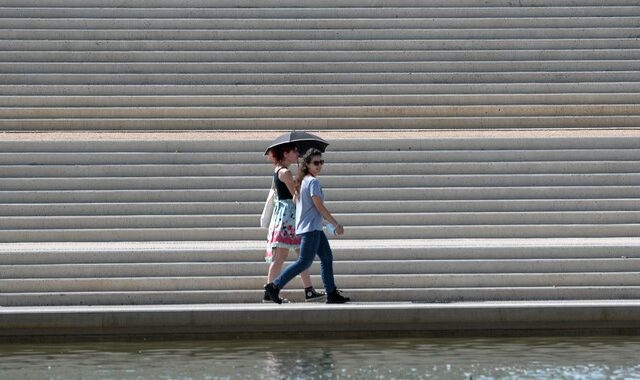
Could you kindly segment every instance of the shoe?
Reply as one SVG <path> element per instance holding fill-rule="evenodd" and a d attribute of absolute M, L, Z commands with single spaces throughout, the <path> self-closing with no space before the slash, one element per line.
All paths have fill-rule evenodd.
<path fill-rule="evenodd" d="M 279 304 L 283 303 L 283 299 L 279 296 L 280 289 L 279 289 L 272 283 L 270 283 L 264 286 L 264 287 L 266 295 L 268 296 L 271 301 L 276 303 Z"/>
<path fill-rule="evenodd" d="M 332 292 L 327 294 L 327 299 L 326 303 L 329 304 L 340 304 L 345 303 L 350 301 L 350 299 L 351 298 L 342 296 L 341 291 L 340 291 L 336 289 Z"/>
<path fill-rule="evenodd" d="M 321 300 L 325 298 L 326 297 L 326 293 L 321 291 L 319 292 L 312 288 L 309 290 L 305 290 L 305 301 L 308 302 L 312 302 Z"/>
<path fill-rule="evenodd" d="M 273 302 L 266 291 L 266 289 L 263 297 L 262 302 L 263 303 L 269 303 Z M 290 301 L 286 298 L 281 297 L 282 303 L 290 303 Z"/>

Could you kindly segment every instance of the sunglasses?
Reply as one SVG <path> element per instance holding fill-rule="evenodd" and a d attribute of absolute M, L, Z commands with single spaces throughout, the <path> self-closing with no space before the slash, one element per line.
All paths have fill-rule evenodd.
<path fill-rule="evenodd" d="M 317 166 L 324 165 L 325 161 L 323 160 L 317 160 L 310 162 L 315 166 Z"/>

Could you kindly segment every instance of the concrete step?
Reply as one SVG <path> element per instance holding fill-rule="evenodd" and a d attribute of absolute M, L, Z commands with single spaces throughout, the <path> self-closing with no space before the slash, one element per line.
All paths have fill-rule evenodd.
<path fill-rule="evenodd" d="M 382 152 L 391 154 L 395 151 L 405 153 L 412 151 L 426 151 L 431 154 L 442 154 L 446 151 L 461 151 L 453 154 L 464 158 L 463 151 L 472 154 L 482 151 L 498 151 L 507 154 L 514 150 L 519 151 L 522 155 L 535 154 L 539 151 L 593 150 L 595 158 L 599 150 L 605 149 L 623 152 L 630 149 L 640 149 L 640 139 L 623 136 L 580 137 L 574 136 L 552 137 L 494 137 L 390 138 L 379 137 L 371 138 L 340 138 L 331 140 L 327 155 L 338 154 L 352 154 L 356 157 L 362 152 Z M 54 158 L 56 153 L 159 153 L 169 155 L 176 153 L 209 153 L 235 154 L 240 153 L 252 159 L 249 163 L 261 162 L 265 164 L 263 153 L 265 148 L 272 140 L 269 136 L 278 136 L 278 131 L 265 132 L 265 138 L 248 140 L 182 139 L 175 138 L 139 140 L 126 139 L 102 140 L 93 138 L 79 139 L 71 141 L 55 140 L 42 141 L 38 140 L 1 140 L 0 147 L 3 153 L 52 153 Z M 446 161 L 456 161 L 454 158 Z"/>
<path fill-rule="evenodd" d="M 406 213 L 415 212 L 419 213 L 440 212 L 527 212 L 594 211 L 640 211 L 640 198 L 628 199 L 539 199 L 517 200 L 497 200 L 407 201 L 400 202 L 394 201 L 328 201 L 326 206 L 336 214 L 350 213 Z M 151 202 L 120 203 L 30 203 L 0 204 L 0 216 L 7 216 L 93 216 L 116 215 L 190 215 L 219 214 L 252 215 L 256 218 L 263 208 L 264 202 Z"/>
<path fill-rule="evenodd" d="M 488 117 L 553 116 L 618 116 L 623 115 L 636 116 L 640 115 L 640 105 L 590 104 L 592 105 L 512 105 L 458 106 L 342 106 L 296 107 L 289 106 L 275 107 L 108 107 L 76 107 L 71 109 L 64 107 L 0 107 L 0 117 L 8 119 L 31 118 L 41 118 L 88 119 L 92 118 L 115 119 L 151 118 L 155 119 L 168 118 L 176 119 L 182 117 L 190 119 L 205 118 L 211 119 L 220 118 L 339 118 L 354 117 L 371 118 L 404 117 L 408 118 L 427 117 L 476 117 L 484 115 Z"/>
<path fill-rule="evenodd" d="M 607 259 L 640 258 L 639 244 L 635 238 L 588 238 L 584 239 L 438 239 L 400 241 L 396 240 L 332 240 L 332 247 L 336 260 L 349 261 L 363 261 L 449 260 L 472 260 L 487 259 L 500 260 L 523 259 Z M 265 241 L 244 241 L 231 242 L 213 241 L 191 242 L 105 242 L 73 243 L 69 242 L 37 243 L 5 243 L 0 248 L 0 264 L 4 265 L 138 263 L 187 263 L 191 262 L 252 263 L 261 261 L 265 254 Z M 291 261 L 297 256 L 291 255 Z"/>
<path fill-rule="evenodd" d="M 135 26 L 129 29 L 94 28 L 90 29 L 56 28 L 54 35 L 46 24 L 38 28 L 20 28 L 2 29 L 3 35 L 12 40 L 65 40 L 69 41 L 88 40 L 110 40 L 133 41 L 139 40 L 154 41 L 173 41 L 237 39 L 278 40 L 294 38 L 308 40 L 328 39 L 333 40 L 340 39 L 353 40 L 376 39 L 465 39 L 470 38 L 479 40 L 500 39 L 546 39 L 579 38 L 590 39 L 613 38 L 634 38 L 636 27 L 620 26 L 613 24 L 603 27 L 595 27 L 588 25 L 580 27 L 567 27 L 539 28 L 534 26 L 519 28 L 494 28 L 478 27 L 452 28 L 448 26 L 435 26 L 425 23 L 408 27 L 402 25 L 395 25 L 391 28 L 381 29 L 371 25 L 359 29 L 339 28 L 326 28 L 322 26 L 296 29 L 257 29 L 253 28 L 228 30 L 207 28 L 201 29 L 163 29 L 159 26 L 153 29 L 140 28 Z M 64 52 L 47 52 L 57 56 L 64 55 Z M 131 51 L 120 52 L 130 57 Z M 151 57 L 158 52 L 147 52 Z M 71 60 L 79 61 L 77 56 Z M 41 61 L 42 57 L 33 59 Z M 328 53 L 332 55 L 340 52 Z"/>
<path fill-rule="evenodd" d="M 518 174 L 474 175 L 419 175 L 351 176 L 323 176 L 323 185 L 326 189 L 351 187 L 363 189 L 385 187 L 391 189 L 414 187 L 432 188 L 437 187 L 467 187 L 476 186 L 480 187 L 557 186 L 605 186 L 613 184 L 617 186 L 640 186 L 640 173 L 623 173 L 621 174 Z M 40 178 L 3 178 L 3 191 L 80 190 L 98 190 L 183 189 L 187 190 L 202 189 L 238 189 L 269 188 L 272 180 L 270 177 L 238 177 L 187 176 L 183 177 L 138 177 Z"/>
<path fill-rule="evenodd" d="M 542 186 L 538 187 L 455 187 L 433 188 L 405 188 L 400 192 L 393 192 L 386 188 L 371 188 L 367 189 L 339 188 L 327 189 L 327 194 L 331 201 L 359 201 L 364 198 L 370 201 L 392 201 L 396 202 L 430 200 L 514 200 L 585 199 L 638 199 L 638 190 L 636 186 Z M 268 190 L 262 189 L 185 190 L 114 190 L 20 191 L 0 191 L 0 204 L 13 203 L 103 203 L 116 202 L 120 203 L 133 202 L 265 202 Z"/>
<path fill-rule="evenodd" d="M 589 93 L 568 93 L 566 94 L 488 94 L 482 95 L 466 94 L 444 95 L 341 95 L 295 96 L 235 95 L 189 96 L 185 95 L 167 96 L 36 96 L 0 96 L 0 106 L 5 107 L 178 107 L 190 107 L 265 106 L 382 106 L 400 105 L 407 106 L 488 105 L 535 105 L 624 104 L 637 104 L 640 100 L 640 93 L 609 93 L 605 94 Z"/>
<path fill-rule="evenodd" d="M 373 227 L 382 226 L 388 227 L 399 226 L 428 226 L 449 225 L 462 226 L 485 225 L 532 225 L 563 224 L 576 225 L 585 224 L 590 225 L 605 224 L 640 224 L 640 211 L 601 211 L 589 212 L 585 211 L 573 212 L 564 211 L 558 212 L 545 212 L 464 212 L 450 213 L 446 212 L 436 213 L 382 213 L 334 214 L 344 225 L 350 227 L 369 226 Z M 130 228 L 136 229 L 159 228 L 232 228 L 255 227 L 258 223 L 259 215 L 217 215 L 169 215 L 65 216 L 46 217 L 38 216 L 8 216 L 0 219 L 0 229 L 9 230 L 40 229 L 99 229 Z"/>
<path fill-rule="evenodd" d="M 0 73 L 7 74 L 156 74 L 213 74 L 262 73 L 266 74 L 285 73 L 290 74 L 313 73 L 392 73 L 417 72 L 442 73 L 453 72 L 457 73 L 472 72 L 539 72 L 608 71 L 639 71 L 640 65 L 637 60 L 631 59 L 618 60 L 612 59 L 603 59 L 599 60 L 568 60 L 492 61 L 454 62 L 448 61 L 418 61 L 398 62 L 388 61 L 370 62 L 353 60 L 349 62 L 333 62 L 329 65 L 325 61 L 309 62 L 283 61 L 279 62 L 222 62 L 218 63 L 202 62 L 193 63 L 189 62 L 172 63 L 168 62 L 122 63 L 118 62 L 98 63 L 93 62 L 89 63 L 72 62 L 66 63 L 48 63 L 0 62 Z"/>
<path fill-rule="evenodd" d="M 327 163 L 323 170 L 323 175 L 330 176 L 352 175 L 356 173 L 365 173 L 370 176 L 391 175 L 458 175 L 467 174 L 471 175 L 492 174 L 583 174 L 606 173 L 637 173 L 638 169 L 637 161 L 564 161 L 547 162 L 543 161 L 515 162 L 477 162 L 406 163 L 402 164 L 394 163 Z M 173 176 L 179 177 L 202 176 L 259 176 L 266 179 L 270 170 L 269 165 L 241 164 L 236 165 L 220 164 L 173 165 L 169 164 L 133 165 L 4 165 L 0 167 L 0 177 L 8 178 L 65 177 L 138 177 L 142 175 L 150 177 Z"/>
<path fill-rule="evenodd" d="M 591 285 L 589 286 L 640 286 L 640 281 L 636 272 L 596 273 L 587 272 L 583 273 L 533 273 L 529 274 L 513 273 L 489 274 L 458 274 L 432 275 L 428 274 L 412 275 L 401 274 L 377 275 L 336 275 L 336 283 L 345 289 L 369 289 L 376 290 L 473 287 L 546 287 L 553 286 L 559 287 Z M 189 290 L 212 291 L 226 290 L 231 291 L 242 290 L 253 291 L 261 289 L 265 282 L 265 276 L 250 276 L 232 277 L 221 276 L 217 277 L 172 277 L 96 278 L 36 279 L 20 279 L 0 280 L 0 287 L 4 293 L 37 293 L 84 292 L 125 292 L 148 291 L 185 291 Z M 285 288 L 291 292 L 304 288 L 298 276 Z M 316 284 L 322 284 L 320 275 L 313 275 L 312 282 Z"/>
<path fill-rule="evenodd" d="M 370 163 L 376 163 L 475 162 L 580 161 L 627 161 L 640 160 L 640 149 L 591 149 L 491 150 L 433 150 L 361 151 L 355 150 L 350 152 L 330 151 L 336 149 L 332 144 L 330 150 L 324 153 L 326 160 L 332 163 L 353 163 L 359 160 Z M 256 151 L 244 152 L 142 152 L 127 152 L 123 151 L 99 152 L 101 145 L 95 144 L 96 151 L 92 153 L 84 152 L 0 152 L 0 165 L 80 165 L 173 164 L 265 164 L 265 156 Z M 61 150 L 65 150 L 64 145 L 56 145 Z M 26 145 L 25 150 L 31 149 Z M 66 149 L 74 149 L 67 146 Z"/>
<path fill-rule="evenodd" d="M 375 84 L 396 83 L 400 84 L 431 83 L 485 83 L 489 84 L 502 83 L 541 82 L 640 82 L 640 70 L 630 70 L 608 71 L 601 70 L 574 71 L 502 72 L 446 72 L 442 73 L 422 72 L 376 72 L 364 73 L 360 72 L 320 73 L 243 73 L 239 72 L 224 74 L 172 74 L 141 73 L 79 74 L 74 73 L 64 74 L 53 73 L 49 74 L 5 74 L 0 77 L 0 85 L 42 85 L 46 84 L 65 85 L 91 84 L 96 85 L 157 85 L 178 83 L 188 85 L 201 85 L 205 84 L 216 85 L 250 85 L 341 84 Z"/>
<path fill-rule="evenodd" d="M 621 136 L 602 137 L 576 136 L 559 137 L 494 137 L 390 138 L 379 137 L 369 138 L 340 138 L 331 140 L 327 155 L 338 154 L 352 154 L 356 157 L 363 152 L 383 152 L 391 155 L 395 151 L 405 154 L 411 151 L 426 151 L 430 154 L 447 154 L 441 151 L 462 151 L 452 154 L 463 158 L 466 153 L 473 154 L 483 151 L 496 151 L 507 154 L 514 150 L 519 151 L 518 155 L 535 154 L 539 151 L 593 150 L 595 157 L 600 158 L 596 152 L 605 149 L 623 152 L 629 149 L 640 149 L 640 139 Z M 265 132 L 265 139 L 237 140 L 193 139 L 154 139 L 142 140 L 130 139 L 120 140 L 80 139 L 71 141 L 51 140 L 46 141 L 32 140 L 1 140 L 0 147 L 3 153 L 52 153 L 98 153 L 159 153 L 169 155 L 176 153 L 214 153 L 233 154 L 240 153 L 252 158 L 250 163 L 260 162 L 265 163 L 263 153 L 265 148 L 272 140 L 269 136 L 276 136 L 281 132 L 275 131 Z M 453 158 L 445 161 L 458 161 Z"/>
<path fill-rule="evenodd" d="M 11 17 L 12 10 L 7 10 L 7 17 L 0 19 L 0 28 L 13 29 L 34 28 L 39 29 L 142 29 L 146 27 L 152 29 L 208 29 L 213 28 L 231 30 L 279 29 L 284 30 L 309 29 L 401 29 L 430 27 L 435 28 L 532 28 L 631 27 L 639 25 L 640 6 L 619 8 L 594 7 L 589 10 L 585 8 L 570 8 L 550 13 L 548 9 L 540 8 L 521 8 L 513 7 L 503 10 L 506 14 L 503 18 L 499 10 L 493 11 L 489 8 L 475 8 L 470 11 L 490 13 L 485 15 L 469 16 L 464 15 L 465 11 L 469 12 L 470 8 L 462 9 L 411 9 L 402 16 L 403 11 L 391 8 L 386 15 L 379 9 L 366 9 L 360 10 L 365 16 L 368 12 L 369 17 L 354 17 L 350 12 L 359 13 L 358 9 L 347 10 L 341 9 L 320 11 L 326 13 L 333 12 L 334 16 L 330 15 L 316 16 L 313 9 L 288 10 L 299 14 L 286 14 L 287 10 L 279 9 L 274 12 L 258 8 L 242 10 L 238 8 L 226 11 L 235 13 L 224 17 L 225 9 L 212 9 L 209 17 L 206 10 L 198 10 L 197 14 L 169 17 L 153 17 L 153 12 L 164 12 L 160 10 L 143 9 L 141 14 L 135 17 L 136 9 L 127 9 L 123 11 L 133 13 L 130 17 L 102 15 L 94 9 L 87 10 L 94 14 L 94 18 L 80 17 L 73 17 L 74 10 L 62 9 L 60 13 L 70 13 L 67 17 L 50 17 L 38 15 L 37 9 L 27 12 L 16 10 L 23 13 L 22 17 Z M 266 16 L 255 18 L 250 12 L 257 12 Z M 547 14 L 532 14 L 536 12 L 546 12 Z M 508 15 L 517 11 L 520 15 Z M 335 17 L 342 12 L 344 17 Z M 413 11 L 414 15 L 407 17 Z"/>
<path fill-rule="evenodd" d="M 415 226 L 353 226 L 348 228 L 348 233 L 342 239 L 424 239 L 463 238 L 562 238 L 595 237 L 618 237 L 637 236 L 640 232 L 640 224 L 533 224 L 511 225 L 443 225 Z M 256 240 L 265 239 L 266 233 L 265 229 L 256 227 L 215 228 L 197 227 L 182 228 L 174 226 L 170 228 L 121 228 L 83 229 L 21 229 L 0 231 L 0 242 L 44 242 L 48 241 L 91 242 L 99 242 L 116 240 L 125 241 L 156 241 L 173 240 L 178 241 L 209 240 L 232 241 L 244 239 Z"/>
<path fill-rule="evenodd" d="M 396 130 L 400 131 L 430 129 L 506 129 L 516 128 L 527 129 L 550 129 L 559 127 L 572 129 L 633 128 L 640 124 L 640 116 L 566 116 L 552 117 L 539 116 L 535 117 L 488 117 L 484 118 L 472 117 L 414 118 L 316 118 L 220 119 L 171 119 L 167 118 L 159 119 L 8 119 L 0 120 L 0 130 L 13 131 L 50 130 L 124 131 L 200 130 L 217 131 L 239 131 L 276 130 L 280 128 L 284 130 L 302 129 L 309 130 Z"/>
<path fill-rule="evenodd" d="M 389 290 L 373 289 L 349 289 L 346 295 L 359 302 L 450 302 L 473 301 L 542 300 L 563 300 L 636 299 L 640 298 L 640 287 L 630 286 L 593 286 L 559 287 L 546 287 L 442 288 L 428 289 L 393 289 Z M 111 292 L 41 293 L 14 293 L 0 294 L 0 302 L 3 306 L 60 305 L 106 305 L 179 304 L 254 303 L 261 301 L 263 293 L 260 289 L 250 291 L 207 291 Z M 299 291 L 282 291 L 282 295 L 294 302 L 303 302 L 303 292 Z"/>
<path fill-rule="evenodd" d="M 603 93 L 640 92 L 640 82 L 598 82 L 588 81 L 584 82 L 538 83 L 527 81 L 523 83 L 473 83 L 461 84 L 457 83 L 407 84 L 341 84 L 307 85 L 212 85 L 195 84 L 189 85 L 180 84 L 139 86 L 123 85 L 56 85 L 30 84 L 0 85 L 0 95 L 62 95 L 93 96 L 97 95 L 108 96 L 143 95 L 296 95 L 331 95 L 364 94 L 368 95 L 453 94 L 521 94 L 544 93 Z"/>
<path fill-rule="evenodd" d="M 304 51 L 312 50 L 319 51 L 346 51 L 350 50 L 371 51 L 407 50 L 411 51 L 420 50 L 453 51 L 465 50 L 470 51 L 501 50 L 614 49 L 640 49 L 640 42 L 632 38 L 565 38 L 557 39 L 547 38 L 525 39 L 518 38 L 506 39 L 409 39 L 388 37 L 377 39 L 318 39 L 300 40 L 296 38 L 295 31 L 286 38 L 276 40 L 254 39 L 236 40 L 136 40 L 31 40 L 0 40 L 0 51 L 176 51 Z M 27 19 L 14 23 L 8 23 L 0 18 L 0 29 L 37 28 L 36 21 Z M 610 25 L 611 20 L 601 20 L 600 25 L 594 24 L 588 27 L 637 27 L 640 18 L 630 18 L 623 24 Z M 550 27 L 586 27 L 578 21 L 566 26 L 568 19 L 554 19 L 557 24 Z M 87 25 L 68 26 L 69 20 L 61 19 L 59 27 L 65 28 L 74 27 L 92 29 Z M 116 27 L 116 20 L 105 20 L 104 25 L 93 25 L 94 28 Z M 127 21 L 121 26 L 124 30 L 142 28 L 142 25 L 130 25 Z M 194 20 L 186 20 L 179 28 L 189 29 Z M 352 20 L 345 20 L 345 28 L 355 27 Z M 207 29 L 211 27 L 209 20 L 202 20 L 206 25 L 196 29 Z M 494 20 L 488 20 L 484 27 L 495 27 Z M 424 20 L 416 20 L 420 27 L 424 27 Z M 440 26 L 449 29 L 454 26 L 447 23 Z M 527 27 L 530 25 L 511 25 L 515 28 Z M 466 28 L 474 28 L 479 26 L 467 24 Z M 148 20 L 140 20 L 146 25 Z M 379 20 L 371 20 L 375 25 Z M 237 20 L 229 21 L 234 25 Z"/>
<path fill-rule="evenodd" d="M 398 17 L 381 14 L 361 18 L 347 17 L 340 18 L 326 17 L 315 17 L 310 9 L 298 10 L 294 9 L 307 17 L 288 16 L 280 11 L 267 18 L 253 17 L 245 12 L 269 13 L 263 8 L 246 9 L 244 14 L 223 18 L 191 16 L 162 18 L 144 17 L 101 17 L 97 14 L 95 18 L 79 17 L 40 17 L 27 14 L 20 18 L 11 16 L 0 19 L 0 28 L 7 29 L 110 29 L 185 29 L 288 29 L 294 31 L 298 29 L 383 29 L 406 28 L 423 28 L 427 26 L 431 28 L 550 28 L 559 27 L 563 28 L 598 27 L 633 27 L 638 25 L 640 7 L 612 8 L 610 12 L 616 14 L 626 13 L 630 15 L 595 15 L 576 17 L 570 15 L 583 13 L 577 8 L 564 9 L 565 15 L 525 15 L 500 17 L 499 13 L 485 17 L 462 17 L 459 10 L 452 9 L 450 17 L 431 17 L 430 13 L 433 9 L 415 9 L 416 17 Z M 222 13 L 225 9 L 213 9 L 216 14 Z M 601 7 L 593 7 L 591 12 L 598 12 Z M 548 10 L 541 8 L 531 8 L 544 12 Z M 505 12 L 513 12 L 515 7 L 511 7 Z M 378 12 L 378 10 L 361 10 L 365 12 Z M 474 9 L 487 10 L 483 7 Z M 71 12 L 67 9 L 60 12 Z M 470 11 L 475 8 L 465 8 Z"/>
<path fill-rule="evenodd" d="M 581 60 L 629 60 L 638 59 L 640 49 L 616 49 L 612 48 L 584 49 L 566 48 L 568 49 L 468 50 L 353 50 L 319 51 L 312 50 L 296 51 L 279 50 L 275 51 L 249 51 L 245 50 L 223 51 L 204 51 L 174 50 L 168 51 L 128 50 L 99 51 L 93 50 L 43 50 L 39 51 L 5 50 L 0 58 L 0 62 L 186 62 L 331 62 L 376 62 L 381 61 L 394 62 L 417 61 L 423 62 L 440 61 L 530 61 Z M 495 39 L 508 32 L 514 38 L 537 38 L 543 33 L 548 38 L 633 38 L 636 34 L 637 28 L 555 28 L 553 29 L 521 29 L 505 31 L 501 29 L 432 29 L 420 30 L 424 37 L 434 38 L 443 37 L 459 39 L 471 33 L 476 38 Z M 93 34 L 103 36 L 107 33 L 117 36 L 123 33 L 123 39 L 128 38 L 150 40 L 155 31 L 143 30 L 99 30 L 95 31 L 81 30 L 86 39 Z M 171 31 L 158 30 L 164 40 L 176 39 L 184 40 L 183 33 L 189 33 L 201 40 L 216 31 Z M 76 30 L 59 30 L 52 36 L 50 30 L 28 30 L 29 35 L 41 33 L 51 38 L 69 35 L 78 36 Z M 25 39 L 27 30 L 21 32 L 13 30 L 2 30 L 5 35 L 12 35 L 14 39 Z M 262 30 L 266 34 L 272 31 Z M 317 34 L 323 31 L 312 31 Z M 376 32 L 368 29 L 368 33 Z"/>
<path fill-rule="evenodd" d="M 34 7 L 38 6 L 75 8 L 94 7 L 100 8 L 111 7 L 138 8 L 148 7 L 149 3 L 144 0 L 131 0 L 124 4 L 117 0 L 23 0 L 7 0 L 2 3 L 6 7 Z M 153 5 L 157 8 L 208 8 L 212 7 L 243 8 L 255 7 L 255 2 L 248 0 L 157 0 Z M 548 8 L 569 7 L 601 6 L 602 2 L 598 0 L 523 0 L 517 5 L 524 7 L 544 7 Z M 477 2 L 473 0 L 431 0 L 427 4 L 419 0 L 397 0 L 393 5 L 398 8 L 413 7 L 472 7 L 477 6 Z M 285 7 L 310 8 L 318 8 L 318 1 L 306 0 L 264 0 L 259 5 L 264 8 L 281 8 Z M 348 8 L 357 7 L 383 7 L 385 3 L 378 0 L 326 0 L 322 5 L 326 7 Z M 511 0 L 492 0 L 483 4 L 484 7 L 509 7 L 514 5 Z M 613 6 L 632 6 L 638 3 L 633 0 L 609 0 L 606 5 Z"/>
<path fill-rule="evenodd" d="M 157 7 L 153 6 L 124 8 L 120 7 L 49 7 L 45 6 L 33 8 L 2 6 L 0 10 L 5 18 L 47 18 L 100 19 L 104 18 L 127 19 L 172 19 L 189 18 L 218 20 L 223 19 L 314 19 L 318 18 L 337 19 L 356 19 L 389 18 L 398 20 L 420 18 L 459 18 L 461 13 L 458 7 L 437 7 L 425 5 L 418 7 L 334 7 L 320 4 L 315 7 L 296 8 L 284 7 L 221 8 L 213 7 L 184 8 L 178 7 Z M 640 6 L 617 6 L 597 5 L 599 6 L 547 7 L 504 6 L 500 7 L 465 7 L 465 16 L 469 18 L 510 17 L 619 17 L 640 16 Z"/>
<path fill-rule="evenodd" d="M 583 258 L 579 259 L 523 259 L 501 260 L 437 260 L 367 261 L 334 261 L 334 273 L 343 275 L 400 274 L 414 274 L 418 275 L 435 274 L 499 273 L 555 273 L 598 272 L 632 272 L 640 269 L 640 258 L 590 259 Z M 266 276 L 266 266 L 264 262 L 243 263 L 233 262 L 197 262 L 189 263 L 75 264 L 19 265 L 0 265 L 4 279 L 53 278 L 160 277 L 205 276 Z M 315 262 L 311 268 L 312 273 L 319 273 L 319 263 Z"/>

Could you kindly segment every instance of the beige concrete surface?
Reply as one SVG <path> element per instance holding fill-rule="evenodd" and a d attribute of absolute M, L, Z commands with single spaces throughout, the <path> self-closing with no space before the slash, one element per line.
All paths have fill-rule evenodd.
<path fill-rule="evenodd" d="M 311 304 L 290 304 L 284 305 L 266 304 L 113 306 L 39 307 L 22 307 L 0 308 L 0 336 L 4 341 L 96 339 L 102 337 L 132 339 L 143 339 L 150 336 L 180 338 L 194 337 L 219 339 L 242 338 L 284 338 L 317 336 L 320 331 L 325 337 L 371 337 L 408 335 L 433 336 L 482 336 L 513 335 L 517 336 L 614 334 L 637 333 L 640 329 L 640 302 L 636 300 L 589 301 L 463 302 L 447 304 L 421 303 L 357 303 L 341 305 Z"/>
<path fill-rule="evenodd" d="M 640 127 L 636 129 L 528 129 L 506 130 L 426 130 L 382 131 L 378 130 L 336 131 L 308 131 L 317 134 L 326 139 L 340 139 L 377 138 L 381 139 L 434 138 L 463 138 L 467 137 L 482 138 L 511 138 L 515 137 L 530 138 L 559 137 L 636 137 L 640 136 Z M 79 132 L 54 131 L 50 132 L 0 132 L 0 141 L 66 141 L 107 140 L 154 140 L 158 141 L 167 140 L 261 140 L 274 138 L 285 131 L 194 131 L 172 132 Z"/>

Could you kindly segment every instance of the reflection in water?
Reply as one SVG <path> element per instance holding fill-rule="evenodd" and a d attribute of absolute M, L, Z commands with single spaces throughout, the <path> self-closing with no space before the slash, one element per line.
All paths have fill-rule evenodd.
<path fill-rule="evenodd" d="M 640 379 L 640 337 L 591 337 L 587 338 L 493 339 L 410 339 L 251 341 L 201 341 L 63 344 L 51 345 L 24 344 L 0 345 L 0 378 L 5 379 L 319 379 L 580 379 Z"/>
<path fill-rule="evenodd" d="M 264 374 L 272 378 L 335 378 L 335 365 L 333 361 L 333 353 L 327 348 L 301 347 L 295 351 L 287 350 L 265 350 L 266 358 Z"/>

